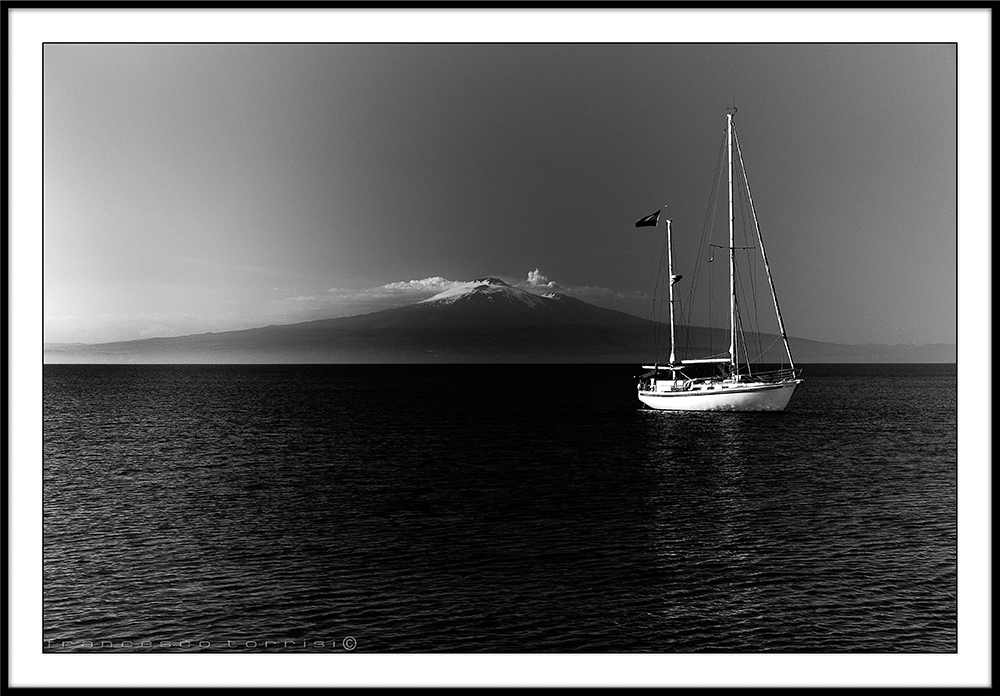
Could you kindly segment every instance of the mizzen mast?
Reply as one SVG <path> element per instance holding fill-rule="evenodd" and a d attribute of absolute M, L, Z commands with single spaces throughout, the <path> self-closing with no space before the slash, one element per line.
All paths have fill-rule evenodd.
<path fill-rule="evenodd" d="M 666 220 L 667 249 L 668 267 L 669 299 L 670 329 L 670 344 L 669 365 L 673 366 L 676 362 L 675 357 L 675 331 L 674 308 L 674 285 L 676 281 L 673 271 L 673 257 L 671 233 L 671 221 L 669 217 Z"/>

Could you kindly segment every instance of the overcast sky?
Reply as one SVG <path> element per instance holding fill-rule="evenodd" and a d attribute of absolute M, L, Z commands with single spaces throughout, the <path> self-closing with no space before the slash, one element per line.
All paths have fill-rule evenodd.
<path fill-rule="evenodd" d="M 44 306 L 46 342 L 105 341 L 238 328 L 360 313 L 422 299 L 448 283 L 494 274 L 512 282 L 550 284 L 593 303 L 647 316 L 660 235 L 632 223 L 667 203 L 673 218 L 677 272 L 690 273 L 707 208 L 726 112 L 735 99 L 740 140 L 787 328 L 793 336 L 846 343 L 955 342 L 956 319 L 956 50 L 951 45 L 599 45 L 344 45 L 47 45 L 44 50 Z"/>

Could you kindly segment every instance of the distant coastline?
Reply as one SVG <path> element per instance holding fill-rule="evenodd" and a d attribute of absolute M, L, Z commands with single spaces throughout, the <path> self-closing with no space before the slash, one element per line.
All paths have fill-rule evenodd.
<path fill-rule="evenodd" d="M 344 339 L 322 346 L 225 346 L 226 341 L 208 342 L 209 337 L 226 337 L 224 333 L 99 344 L 43 344 L 43 364 L 263 364 L 287 364 L 492 363 L 554 364 L 558 363 L 605 364 L 639 363 L 649 361 L 641 350 L 627 345 L 627 340 L 616 341 L 614 346 L 598 343 L 575 346 L 560 354 L 552 353 L 552 338 L 534 347 L 523 345 L 490 345 L 481 335 L 478 342 L 430 347 L 408 346 L 393 342 L 380 343 L 376 340 Z M 848 345 L 789 338 L 798 364 L 872 363 L 881 364 L 957 363 L 957 350 L 954 344 L 892 345 L 873 344 Z"/>
<path fill-rule="evenodd" d="M 669 354 L 662 349 L 670 327 L 626 313 L 597 306 L 557 292 L 534 294 L 492 277 L 469 282 L 413 304 L 353 316 L 237 330 L 94 344 L 45 344 L 45 363 L 206 363 L 337 364 L 420 363 L 574 363 L 604 364 L 664 362 Z M 796 363 L 939 363 L 956 362 L 956 346 L 948 344 L 908 345 L 850 345 L 788 337 Z M 729 330 L 681 324 L 677 328 L 678 357 L 717 355 L 729 349 Z M 756 362 L 782 364 L 788 362 L 780 337 L 774 333 L 745 333 L 746 349 L 755 351 Z"/>

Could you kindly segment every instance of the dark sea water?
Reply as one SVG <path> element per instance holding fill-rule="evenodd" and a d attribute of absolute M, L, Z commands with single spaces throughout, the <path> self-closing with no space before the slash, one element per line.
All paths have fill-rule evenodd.
<path fill-rule="evenodd" d="M 805 381 L 784 413 L 679 413 L 645 410 L 634 396 L 636 366 L 46 366 L 44 370 L 44 650 L 74 652 L 334 652 L 353 646 L 358 652 L 956 652 L 956 366 L 952 365 L 805 365 Z"/>

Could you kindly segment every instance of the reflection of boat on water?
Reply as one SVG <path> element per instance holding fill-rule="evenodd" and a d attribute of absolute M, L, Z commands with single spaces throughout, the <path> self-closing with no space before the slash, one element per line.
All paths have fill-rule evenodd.
<path fill-rule="evenodd" d="M 729 349 L 726 354 L 677 361 L 675 351 L 674 286 L 683 276 L 674 274 L 670 218 L 666 220 L 665 238 L 669 295 L 670 353 L 668 363 L 642 366 L 648 371 L 639 376 L 638 400 L 654 409 L 698 411 L 780 411 L 786 407 L 797 386 L 803 381 L 793 362 L 747 180 L 741 151 L 733 122 L 734 108 L 727 113 L 726 150 L 728 156 L 729 226 L 728 245 L 709 245 L 728 251 L 730 291 Z M 741 317 L 737 286 L 736 251 L 751 253 L 755 246 L 736 246 L 733 206 L 734 147 L 742 177 L 742 188 L 755 235 L 752 239 L 759 249 L 771 294 L 787 365 L 782 360 L 778 370 L 763 371 L 761 358 L 767 351 L 755 346 L 755 356 L 750 355 L 751 346 L 744 330 L 750 318 Z M 658 225 L 659 211 L 636 222 L 637 227 Z M 752 281 L 754 273 L 738 281 Z"/>

